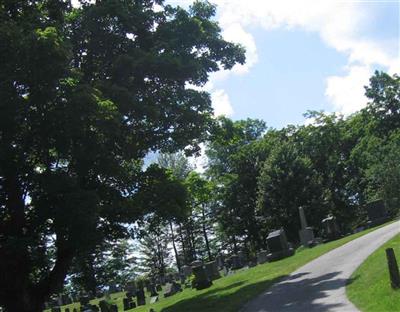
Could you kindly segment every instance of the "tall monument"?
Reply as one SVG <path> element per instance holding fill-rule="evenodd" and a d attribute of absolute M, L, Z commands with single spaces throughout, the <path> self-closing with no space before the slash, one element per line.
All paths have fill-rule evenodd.
<path fill-rule="evenodd" d="M 306 215 L 305 217 L 304 209 L 303 207 L 299 207 L 299 211 L 301 226 L 301 230 L 299 231 L 300 241 L 303 246 L 308 247 L 314 243 L 314 234 L 312 228 L 307 226 Z"/>

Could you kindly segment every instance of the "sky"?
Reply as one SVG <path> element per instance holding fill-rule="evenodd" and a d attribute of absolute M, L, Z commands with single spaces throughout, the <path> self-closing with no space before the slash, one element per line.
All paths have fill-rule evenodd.
<path fill-rule="evenodd" d="M 308 110 L 320 110 L 340 113 L 346 116 L 365 106 L 367 101 L 364 95 L 364 87 L 375 70 L 382 70 L 391 74 L 400 73 L 400 0 L 363 1 L 333 0 L 210 0 L 218 6 L 216 18 L 222 29 L 222 35 L 227 40 L 242 44 L 246 49 L 246 65 L 237 65 L 231 70 L 212 74 L 204 89 L 210 93 L 216 115 L 224 115 L 234 119 L 256 118 L 263 119 L 269 127 L 281 128 L 289 124 L 302 124 L 306 122 L 303 114 Z M 185 0 L 167 1 L 172 4 L 186 7 L 192 2 Z"/>

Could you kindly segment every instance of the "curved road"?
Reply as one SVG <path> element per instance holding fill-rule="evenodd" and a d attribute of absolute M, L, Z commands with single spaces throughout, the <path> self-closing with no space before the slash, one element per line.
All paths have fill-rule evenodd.
<path fill-rule="evenodd" d="M 331 251 L 305 265 L 281 281 L 271 287 L 265 292 L 244 306 L 241 312 L 257 312 L 282 311 L 286 312 L 333 311 L 359 311 L 347 298 L 345 292 L 346 283 L 351 282 L 350 278 L 352 274 L 361 263 L 373 252 L 380 246 L 400 232 L 400 220 L 376 230 Z"/>

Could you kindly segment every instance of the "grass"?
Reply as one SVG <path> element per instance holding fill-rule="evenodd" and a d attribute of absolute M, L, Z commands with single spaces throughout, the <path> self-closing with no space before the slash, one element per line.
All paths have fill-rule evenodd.
<path fill-rule="evenodd" d="M 400 235 L 397 235 L 392 239 L 378 249 L 366 259 L 364 263 L 355 271 L 352 277 L 355 280 L 347 286 L 346 290 L 348 298 L 363 312 L 373 312 L 396 311 L 400 311 L 400 290 L 393 290 L 390 285 L 390 281 L 385 250 L 387 248 L 393 248 L 397 258 L 398 264 L 400 263 Z"/>
<path fill-rule="evenodd" d="M 261 293 L 273 284 L 307 263 L 330 251 L 370 232 L 378 228 L 378 226 L 325 244 L 319 245 L 311 249 L 299 248 L 296 252 L 294 256 L 275 262 L 262 264 L 252 268 L 239 270 L 234 274 L 216 280 L 210 288 L 198 291 L 194 289 L 188 288 L 173 296 L 165 298 L 160 294 L 160 301 L 151 305 L 148 304 L 149 299 L 146 293 L 146 305 L 138 307 L 129 311 L 136 312 L 148 312 L 151 308 L 158 312 L 223 312 L 237 311 L 247 302 Z M 125 297 L 124 293 L 111 294 L 111 297 L 118 306 L 118 311 L 123 311 L 122 299 Z M 70 305 L 61 307 L 61 311 L 65 312 L 65 308 L 69 307 L 70 311 L 72 312 L 73 307 L 79 307 L 80 303 L 75 303 Z M 97 305 L 99 298 L 90 302 Z"/>

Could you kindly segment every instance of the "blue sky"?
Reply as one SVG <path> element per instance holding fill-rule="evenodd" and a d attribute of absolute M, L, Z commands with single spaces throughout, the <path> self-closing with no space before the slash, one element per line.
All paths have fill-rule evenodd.
<path fill-rule="evenodd" d="M 224 37 L 228 40 L 242 43 L 247 49 L 247 65 L 238 66 L 229 72 L 222 72 L 211 76 L 210 82 L 204 88 L 211 93 L 216 113 L 226 115 L 234 119 L 257 118 L 265 120 L 269 126 L 279 128 L 289 124 L 300 124 L 305 122 L 303 115 L 307 110 L 321 110 L 342 113 L 346 116 L 366 105 L 366 100 L 363 94 L 363 87 L 375 69 L 385 70 L 391 73 L 399 72 L 400 65 L 399 56 L 399 1 L 370 1 L 314 0 L 260 0 L 213 0 L 218 6 L 216 18 L 222 27 Z M 181 0 L 173 2 L 182 5 L 189 2 Z"/>

